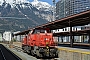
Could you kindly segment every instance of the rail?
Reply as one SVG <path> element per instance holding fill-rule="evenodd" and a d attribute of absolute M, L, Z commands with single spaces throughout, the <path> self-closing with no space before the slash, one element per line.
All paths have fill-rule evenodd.
<path fill-rule="evenodd" d="M 3 60 L 7 60 L 6 59 L 3 53 L 1 47 L 0 49 L 0 56 L 1 56 Z"/>
<path fill-rule="evenodd" d="M 1 55 L 0 60 L 21 60 L 21 58 L 20 58 L 8 49 L 4 47 L 4 46 L 0 44 L 0 55 L 1 53 L 0 57 Z"/>
<path fill-rule="evenodd" d="M 13 45 L 13 48 L 17 50 L 19 52 L 23 51 L 22 48 L 22 47 L 17 46 Z"/>

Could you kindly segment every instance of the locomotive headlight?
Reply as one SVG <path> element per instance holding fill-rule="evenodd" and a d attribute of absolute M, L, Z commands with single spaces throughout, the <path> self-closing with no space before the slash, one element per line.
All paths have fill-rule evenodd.
<path fill-rule="evenodd" d="M 50 47 L 47 46 L 46 48 L 48 49 Z"/>
<path fill-rule="evenodd" d="M 48 40 L 48 38 L 43 39 L 46 40 Z"/>

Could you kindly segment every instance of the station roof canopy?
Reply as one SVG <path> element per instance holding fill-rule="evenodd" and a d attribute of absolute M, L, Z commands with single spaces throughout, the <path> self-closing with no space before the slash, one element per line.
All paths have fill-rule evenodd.
<path fill-rule="evenodd" d="M 46 24 L 40 25 L 42 26 L 38 26 L 35 28 L 41 28 L 39 27 L 45 28 L 46 27 L 52 29 L 50 30 L 61 29 L 66 27 L 75 26 L 80 26 L 85 25 L 90 23 L 90 10 L 86 10 L 88 11 L 81 12 L 81 13 L 70 16 L 57 20 L 50 22 Z"/>
<path fill-rule="evenodd" d="M 14 34 L 15 36 L 19 35 L 23 35 L 28 34 L 30 30 L 27 30 Z"/>
<path fill-rule="evenodd" d="M 50 28 L 51 30 L 60 29 L 67 27 L 68 27 L 72 26 L 71 27 L 75 26 L 79 26 L 86 25 L 90 23 L 90 10 L 86 10 L 88 11 L 80 12 L 82 13 L 72 15 L 64 18 L 53 21 L 39 26 L 38 26 L 33 29 L 42 28 Z M 15 34 L 16 35 L 23 35 L 28 33 L 31 29 L 25 31 Z"/>

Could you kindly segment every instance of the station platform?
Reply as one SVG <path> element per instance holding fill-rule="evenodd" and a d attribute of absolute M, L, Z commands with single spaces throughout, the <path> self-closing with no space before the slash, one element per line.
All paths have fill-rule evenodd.
<path fill-rule="evenodd" d="M 59 51 L 58 55 L 60 59 L 61 60 L 90 60 L 90 50 L 88 49 L 83 49 L 75 48 L 65 47 L 61 47 L 59 46 L 57 47 Z"/>

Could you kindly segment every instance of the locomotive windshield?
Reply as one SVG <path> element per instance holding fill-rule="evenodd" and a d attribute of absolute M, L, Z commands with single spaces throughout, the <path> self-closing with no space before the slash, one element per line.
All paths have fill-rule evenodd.
<path fill-rule="evenodd" d="M 34 35 L 36 33 L 45 33 L 46 31 L 47 30 L 43 30 L 35 29 L 34 31 Z"/>
<path fill-rule="evenodd" d="M 41 33 L 48 33 L 52 32 L 48 29 L 33 29 L 28 33 L 32 34 Z"/>

